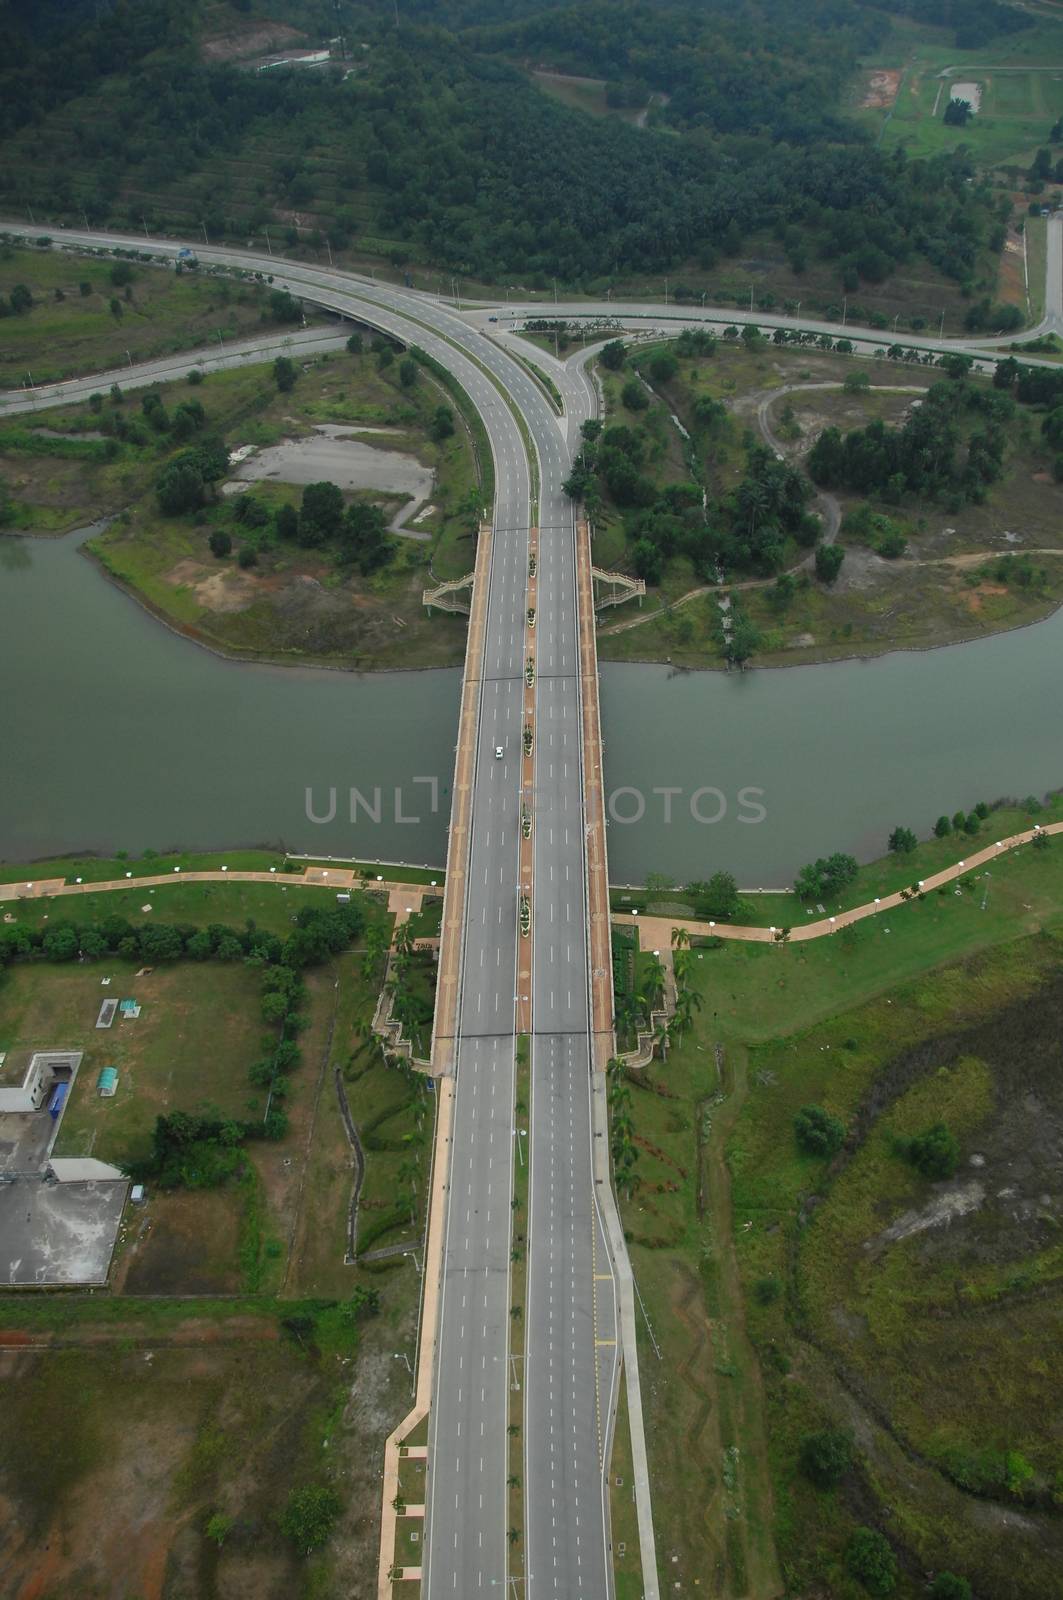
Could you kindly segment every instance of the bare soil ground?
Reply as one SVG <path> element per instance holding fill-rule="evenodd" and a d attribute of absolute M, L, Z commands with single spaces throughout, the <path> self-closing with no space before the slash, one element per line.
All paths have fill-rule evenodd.
<path fill-rule="evenodd" d="M 863 97 L 860 102 L 862 108 L 888 109 L 896 100 L 902 74 L 900 69 L 876 69 L 869 74 Z"/>
<path fill-rule="evenodd" d="M 250 21 L 237 23 L 224 31 L 204 38 L 201 47 L 201 54 L 204 60 L 213 63 L 233 63 L 278 51 L 297 44 L 306 44 L 306 36 L 297 29 L 279 21 Z"/>

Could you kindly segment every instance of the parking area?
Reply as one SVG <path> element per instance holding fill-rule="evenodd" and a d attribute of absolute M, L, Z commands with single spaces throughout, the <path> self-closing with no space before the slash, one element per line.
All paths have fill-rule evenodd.
<path fill-rule="evenodd" d="M 106 1280 L 128 1188 L 126 1180 L 55 1182 L 36 1175 L 0 1179 L 0 1283 L 12 1286 L 59 1286 L 104 1284 Z"/>

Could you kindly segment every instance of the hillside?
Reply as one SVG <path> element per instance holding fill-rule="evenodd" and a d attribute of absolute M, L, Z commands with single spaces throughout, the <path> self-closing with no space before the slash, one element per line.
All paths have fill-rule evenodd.
<path fill-rule="evenodd" d="M 175 0 L 125 0 L 60 36 L 49 37 L 47 6 L 32 30 L 8 13 L 0 84 L 0 207 L 50 224 L 84 222 L 247 240 L 275 229 L 286 249 L 352 251 L 406 268 L 434 266 L 483 281 L 592 288 L 682 270 L 699 289 L 726 263 L 765 262 L 845 288 L 915 276 L 940 297 L 991 285 L 1010 202 L 980 182 L 962 146 L 914 163 L 901 150 L 884 154 L 844 106 L 845 90 L 862 54 L 889 35 L 890 18 L 853 0 L 748 0 L 740 7 L 611 3 L 533 11 L 522 5 L 413 4 L 400 24 L 351 8 L 341 37 L 331 5 L 178 5 Z M 591 116 L 540 91 L 522 63 L 547 55 L 554 66 L 602 73 L 610 96 L 632 106 L 653 95 L 649 126 Z M 275 48 L 330 47 L 333 59 L 318 66 L 254 70 Z"/>

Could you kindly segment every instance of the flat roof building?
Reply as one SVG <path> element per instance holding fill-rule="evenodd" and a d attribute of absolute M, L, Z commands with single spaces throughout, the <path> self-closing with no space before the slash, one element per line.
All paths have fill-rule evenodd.
<path fill-rule="evenodd" d="M 23 1114 L 40 1110 L 58 1085 L 70 1085 L 81 1061 L 81 1052 L 38 1052 L 33 1054 L 27 1067 L 21 1075 L 4 1067 L 0 1072 L 0 1113 Z"/>

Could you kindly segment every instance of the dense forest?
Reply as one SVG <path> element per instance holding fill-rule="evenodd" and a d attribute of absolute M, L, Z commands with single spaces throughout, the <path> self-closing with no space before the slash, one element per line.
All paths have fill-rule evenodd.
<path fill-rule="evenodd" d="M 116 0 L 57 33 L 54 6 L 8 5 L 0 14 L 0 204 L 55 220 L 203 228 L 213 237 L 247 238 L 271 222 L 290 229 L 289 245 L 326 236 L 340 249 L 357 236 L 365 249 L 492 280 L 558 278 L 571 286 L 693 264 L 705 272 L 767 230 L 798 274 L 817 258 L 835 262 L 841 287 L 880 282 L 919 257 L 964 286 L 976 281 L 981 255 L 1003 243 L 1001 208 L 961 152 L 922 162 L 880 153 L 840 106 L 847 77 L 890 26 L 884 12 L 855 0 L 672 0 L 607 0 L 546 10 L 518 0 L 411 0 L 399 25 L 349 7 L 357 66 L 261 74 L 202 59 L 195 6 L 173 0 Z M 655 96 L 651 126 L 588 116 L 540 92 L 522 66 L 540 58 L 600 75 L 626 105 Z M 304 21 L 315 8 L 278 6 L 270 14 Z M 949 13 L 948 0 L 908 0 L 922 12 Z M 984 0 L 973 9 L 992 19 L 996 0 Z"/>

